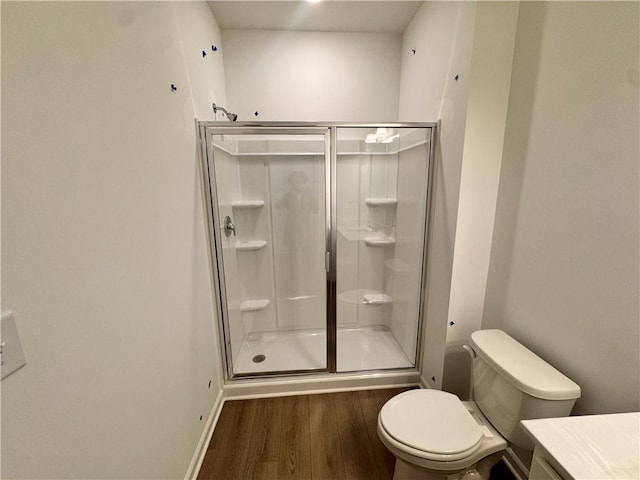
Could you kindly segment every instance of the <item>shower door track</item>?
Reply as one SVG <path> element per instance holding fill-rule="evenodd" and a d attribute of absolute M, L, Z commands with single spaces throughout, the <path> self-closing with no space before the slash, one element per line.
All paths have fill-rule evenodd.
<path fill-rule="evenodd" d="M 435 144 L 437 140 L 437 122 L 284 122 L 248 122 L 200 121 L 195 119 L 198 134 L 201 171 L 203 182 L 210 251 L 210 267 L 215 288 L 216 306 L 220 331 L 219 337 L 226 380 L 240 381 L 284 377 L 333 374 L 345 377 L 356 374 L 387 374 L 395 372 L 419 372 L 423 354 L 422 334 L 424 326 L 424 307 L 427 276 L 433 182 L 435 163 Z M 326 368 L 234 374 L 231 362 L 230 329 L 228 322 L 227 302 L 220 236 L 218 209 L 215 175 L 209 164 L 213 147 L 209 137 L 215 134 L 252 133 L 277 133 L 318 134 L 325 131 L 325 238 L 326 304 Z M 339 127 L 356 128 L 430 128 L 425 224 L 424 228 L 425 236 L 423 244 L 421 286 L 420 291 L 415 366 L 402 368 L 374 369 L 338 372 L 336 363 L 337 331 L 337 175 L 337 131 Z"/>

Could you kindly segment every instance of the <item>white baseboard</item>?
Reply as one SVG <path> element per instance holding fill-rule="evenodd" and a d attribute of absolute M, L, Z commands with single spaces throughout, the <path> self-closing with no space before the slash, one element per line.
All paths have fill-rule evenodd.
<path fill-rule="evenodd" d="M 185 480 L 196 480 L 205 456 L 210 441 L 212 437 L 224 403 L 224 390 L 220 390 L 216 398 L 204 429 L 195 451 L 191 462 L 185 476 Z"/>

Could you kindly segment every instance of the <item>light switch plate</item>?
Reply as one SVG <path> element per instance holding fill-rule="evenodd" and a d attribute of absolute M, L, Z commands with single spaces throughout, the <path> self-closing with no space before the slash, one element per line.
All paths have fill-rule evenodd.
<path fill-rule="evenodd" d="M 14 317 L 12 312 L 7 312 L 1 314 L 0 327 L 0 364 L 1 378 L 2 380 L 27 364 L 25 358 Z"/>

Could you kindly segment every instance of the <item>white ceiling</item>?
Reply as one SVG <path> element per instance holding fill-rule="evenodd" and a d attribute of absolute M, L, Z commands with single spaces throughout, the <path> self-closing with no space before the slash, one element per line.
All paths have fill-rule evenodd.
<path fill-rule="evenodd" d="M 299 30 L 308 31 L 368 32 L 385 33 L 402 33 L 423 2 L 399 0 L 391 1 L 344 1 L 334 0 L 312 3 L 305 1 L 278 1 L 264 0 L 258 1 L 227 0 L 223 1 L 207 1 L 221 29 Z"/>

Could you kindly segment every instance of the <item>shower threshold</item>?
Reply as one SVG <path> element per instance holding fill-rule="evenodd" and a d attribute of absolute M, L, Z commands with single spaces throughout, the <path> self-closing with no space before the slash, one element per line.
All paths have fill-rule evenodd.
<path fill-rule="evenodd" d="M 244 340 L 235 363 L 234 374 L 239 375 L 253 373 L 294 370 L 321 369 L 326 367 L 326 332 L 322 329 L 308 329 L 272 332 L 252 333 Z M 337 371 L 342 372 L 403 368 L 409 368 L 413 366 L 388 328 L 384 326 L 368 326 L 364 327 L 339 327 L 337 333 Z"/>

